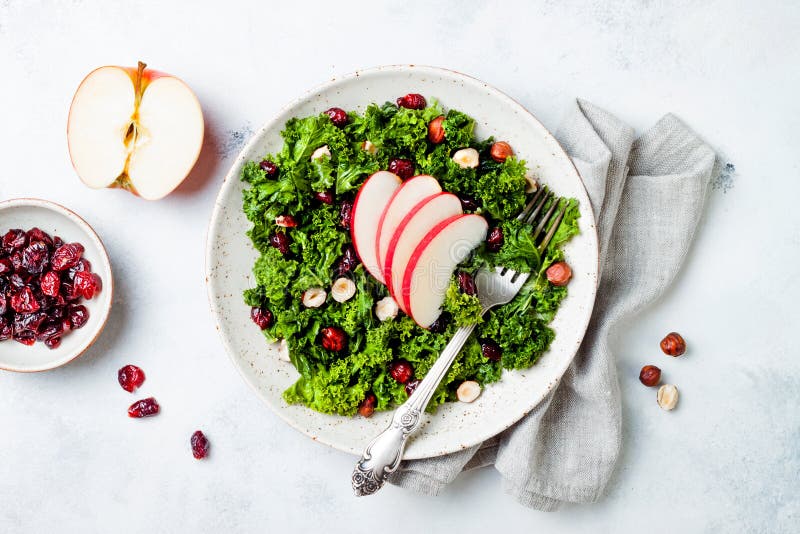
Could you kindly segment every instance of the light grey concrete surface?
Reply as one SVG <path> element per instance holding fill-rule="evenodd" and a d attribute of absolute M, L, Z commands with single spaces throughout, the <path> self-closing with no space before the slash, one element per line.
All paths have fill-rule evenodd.
<path fill-rule="evenodd" d="M 35 196 L 60 202 L 83 215 L 105 240 L 115 268 L 117 292 L 108 328 L 87 355 L 60 370 L 32 375 L 0 373 L 0 532 L 349 532 L 796 532 L 800 521 L 800 437 L 798 323 L 800 224 L 798 163 L 800 120 L 800 9 L 795 2 L 426 2 L 182 2 L 47 2 L 0 0 L 0 198 Z M 423 498 L 391 487 L 371 499 L 353 499 L 348 480 L 353 458 L 315 443 L 283 424 L 245 385 L 225 356 L 208 309 L 204 281 L 205 233 L 214 198 L 233 155 L 255 128 L 288 102 L 319 82 L 360 68 L 391 63 L 432 64 L 478 76 L 516 98 L 554 130 L 569 101 L 579 95 L 615 113 L 642 131 L 669 110 L 681 116 L 717 149 L 725 169 L 713 181 L 706 214 L 687 265 L 664 299 L 628 323 L 615 339 L 624 403 L 624 448 L 605 500 L 593 505 L 572 506 L 550 515 L 523 508 L 502 493 L 498 474 L 488 469 L 463 475 L 439 498 Z M 179 191 L 159 202 L 146 202 L 118 191 L 92 191 L 80 184 L 69 163 L 65 135 L 69 101 L 83 76 L 98 65 L 133 65 L 139 59 L 184 78 L 200 97 L 207 121 L 207 141 L 198 166 Z M 133 398 L 116 385 L 116 370 L 125 363 L 141 364 L 149 377 L 140 393 L 158 397 L 164 412 L 152 420 L 132 421 L 124 413 Z M 654 392 L 638 384 L 638 369 L 646 363 L 656 363 L 681 391 L 680 407 L 672 414 L 659 410 Z M 675 361 L 660 354 L 657 341 L 670 329 L 683 332 L 690 349 Z M 205 430 L 214 448 L 208 461 L 196 462 L 188 451 L 188 437 L 197 427 Z"/>

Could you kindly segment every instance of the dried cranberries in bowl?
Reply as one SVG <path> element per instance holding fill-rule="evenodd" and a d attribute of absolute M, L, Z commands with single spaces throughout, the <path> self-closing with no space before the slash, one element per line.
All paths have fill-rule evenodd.
<path fill-rule="evenodd" d="M 62 337 L 71 331 L 83 327 L 89 319 L 89 311 L 81 302 L 91 299 L 102 290 L 102 279 L 91 271 L 91 263 L 83 257 L 84 249 L 82 243 L 65 243 L 59 236 L 52 236 L 37 227 L 25 231 L 18 229 L 10 229 L 0 236 L 0 341 L 11 339 L 26 345 L 33 345 L 37 340 L 52 349 L 60 347 Z"/>

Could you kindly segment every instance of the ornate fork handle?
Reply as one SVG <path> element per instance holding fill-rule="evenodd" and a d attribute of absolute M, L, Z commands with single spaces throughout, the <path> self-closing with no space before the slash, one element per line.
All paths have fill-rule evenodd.
<path fill-rule="evenodd" d="M 352 477 L 352 485 L 356 496 L 372 495 L 381 488 L 389 476 L 399 466 L 408 437 L 420 426 L 423 414 L 436 389 L 446 374 L 454 360 L 474 329 L 476 325 L 469 325 L 459 329 L 444 349 L 439 357 L 409 399 L 396 410 L 389 427 L 375 438 L 366 448 L 355 468 Z"/>

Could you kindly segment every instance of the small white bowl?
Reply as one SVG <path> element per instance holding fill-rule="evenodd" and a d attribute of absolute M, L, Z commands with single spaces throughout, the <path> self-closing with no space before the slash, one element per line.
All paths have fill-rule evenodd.
<path fill-rule="evenodd" d="M 91 262 L 93 272 L 97 273 L 102 281 L 102 291 L 92 299 L 80 302 L 89 310 L 89 319 L 82 328 L 72 331 L 63 336 L 61 345 L 55 349 L 49 349 L 40 341 L 31 346 L 26 346 L 10 339 L 0 342 L 0 369 L 21 372 L 37 372 L 57 368 L 77 358 L 96 340 L 103 328 L 110 312 L 113 294 L 113 282 L 110 262 L 106 251 L 100 239 L 91 227 L 75 213 L 62 206 L 46 200 L 27 198 L 19 198 L 0 202 L 0 237 L 10 229 L 17 228 L 26 231 L 36 226 L 53 236 L 58 235 L 66 242 L 80 242 L 85 248 L 84 257 Z"/>

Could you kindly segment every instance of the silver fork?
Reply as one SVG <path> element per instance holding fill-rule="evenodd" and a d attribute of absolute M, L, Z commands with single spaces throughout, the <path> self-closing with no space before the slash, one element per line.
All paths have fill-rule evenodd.
<path fill-rule="evenodd" d="M 396 470 L 402 459 L 403 451 L 409 436 L 419 428 L 423 414 L 436 389 L 477 324 L 460 327 L 409 399 L 396 409 L 389 427 L 370 442 L 356 465 L 351 478 L 353 490 L 357 496 L 371 495 L 381 488 L 390 474 Z M 549 244 L 562 221 L 567 206 L 545 188 L 540 188 L 517 218 L 529 224 L 536 224 L 534 231 L 534 241 L 546 232 L 537 247 L 540 257 Z M 520 273 L 501 267 L 497 267 L 493 270 L 482 269 L 475 276 L 477 294 L 482 306 L 481 316 L 491 308 L 511 301 L 529 277 L 529 273 Z M 542 213 L 549 200 L 553 200 L 546 212 Z"/>

